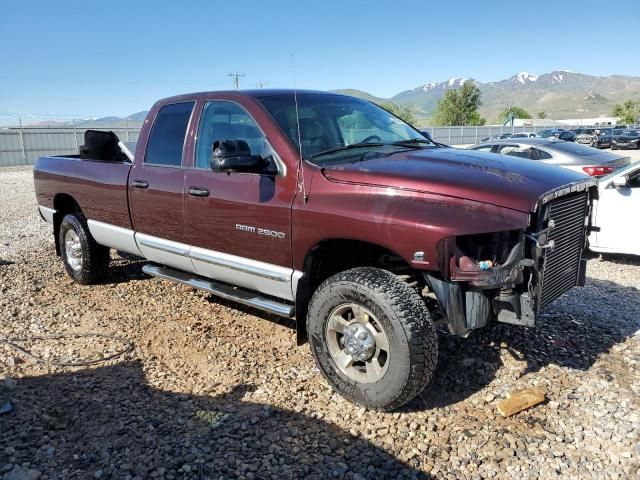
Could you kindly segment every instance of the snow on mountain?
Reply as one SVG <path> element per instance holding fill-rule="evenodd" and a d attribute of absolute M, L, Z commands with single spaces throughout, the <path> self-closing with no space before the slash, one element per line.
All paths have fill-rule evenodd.
<path fill-rule="evenodd" d="M 466 79 L 462 77 L 452 77 L 454 78 L 450 78 L 447 82 L 449 87 L 461 86 L 464 82 Z"/>
<path fill-rule="evenodd" d="M 442 82 L 431 82 L 426 84 L 421 87 L 421 90 L 427 92 L 431 90 L 443 89 L 452 88 L 457 88 L 461 86 L 467 79 L 463 77 L 454 77 Z"/>
<path fill-rule="evenodd" d="M 523 85 L 534 82 L 538 79 L 538 75 L 531 74 L 527 72 L 521 72 L 511 77 L 510 81 L 519 83 Z"/>

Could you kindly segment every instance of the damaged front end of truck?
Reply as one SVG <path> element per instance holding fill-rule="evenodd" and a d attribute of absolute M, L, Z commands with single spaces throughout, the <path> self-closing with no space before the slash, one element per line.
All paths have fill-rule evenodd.
<path fill-rule="evenodd" d="M 423 276 L 432 293 L 436 298 L 449 329 L 454 335 L 467 336 L 472 330 L 485 326 L 489 320 L 533 327 L 541 309 L 573 287 L 585 285 L 586 261 L 583 257 L 588 232 L 591 228 L 590 216 L 592 203 L 597 197 L 596 181 L 589 179 L 563 186 L 545 193 L 538 200 L 532 210 L 528 227 L 524 229 L 448 237 L 441 240 L 437 248 L 438 262 L 441 268 L 439 274 L 424 271 Z"/>

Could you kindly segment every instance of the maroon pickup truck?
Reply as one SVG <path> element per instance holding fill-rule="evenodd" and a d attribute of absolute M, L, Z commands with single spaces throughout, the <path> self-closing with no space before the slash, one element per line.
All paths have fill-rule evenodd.
<path fill-rule="evenodd" d="M 56 248 L 70 276 L 80 284 L 90 284 L 108 269 L 110 248 L 147 258 L 146 274 L 180 283 L 278 315 L 296 319 L 298 344 L 309 340 L 317 365 L 330 384 L 344 397 L 371 408 L 391 410 L 414 398 L 429 382 L 437 362 L 436 322 L 444 322 L 452 333 L 463 337 L 491 320 L 533 327 L 539 310 L 574 286 L 584 284 L 585 262 L 582 256 L 592 200 L 597 191 L 594 181 L 575 172 L 519 158 L 450 148 L 433 142 L 385 110 L 369 102 L 344 95 L 310 91 L 260 90 L 237 92 L 205 92 L 163 99 L 154 105 L 144 123 L 134 153 L 128 152 L 111 132 L 87 132 L 80 155 L 40 158 L 33 172 L 40 213 L 53 226 Z"/>

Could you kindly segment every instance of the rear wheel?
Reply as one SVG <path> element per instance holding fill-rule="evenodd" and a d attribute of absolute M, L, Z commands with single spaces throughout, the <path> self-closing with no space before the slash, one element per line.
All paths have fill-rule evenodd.
<path fill-rule="evenodd" d="M 109 261 L 109 249 L 96 243 L 90 233 L 84 216 L 79 213 L 65 215 L 61 223 L 58 236 L 58 240 L 61 254 L 66 271 L 73 280 L 81 284 L 91 284 L 107 272 Z"/>
<path fill-rule="evenodd" d="M 333 388 L 347 399 L 369 408 L 384 410 L 391 410 L 399 407 L 413 398 L 429 383 L 437 364 L 437 339 L 434 327 L 424 301 L 415 291 L 388 271 L 367 267 L 361 267 L 336 274 L 318 287 L 309 304 L 307 323 L 311 349 L 319 369 Z"/>

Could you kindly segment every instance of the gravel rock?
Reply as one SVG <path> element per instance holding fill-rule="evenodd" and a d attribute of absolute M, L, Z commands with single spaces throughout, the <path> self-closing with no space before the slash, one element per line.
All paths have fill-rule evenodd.
<path fill-rule="evenodd" d="M 440 331 L 440 360 L 434 379 L 421 395 L 397 413 L 371 412 L 346 402 L 331 390 L 316 369 L 307 346 L 298 348 L 289 322 L 141 274 L 142 261 L 112 253 L 110 274 L 103 284 L 87 287 L 72 283 L 54 252 L 50 229 L 38 218 L 30 168 L 0 169 L 0 338 L 27 338 L 20 345 L 41 358 L 73 361 L 103 357 L 122 348 L 122 339 L 96 337 L 41 341 L 29 339 L 66 332 L 94 332 L 114 335 L 134 344 L 133 351 L 91 368 L 63 368 L 31 360 L 0 342 L 0 398 L 10 398 L 15 409 L 2 417 L 1 472 L 7 475 L 33 469 L 49 479 L 100 478 L 341 478 L 348 479 L 399 478 L 598 478 L 637 478 L 640 452 L 640 331 L 640 260 L 618 257 L 594 257 L 589 261 L 586 288 L 576 288 L 546 308 L 534 330 L 495 323 L 463 340 Z M 507 418 L 498 415 L 493 404 L 509 392 L 534 387 L 545 389 L 548 402 Z"/>

